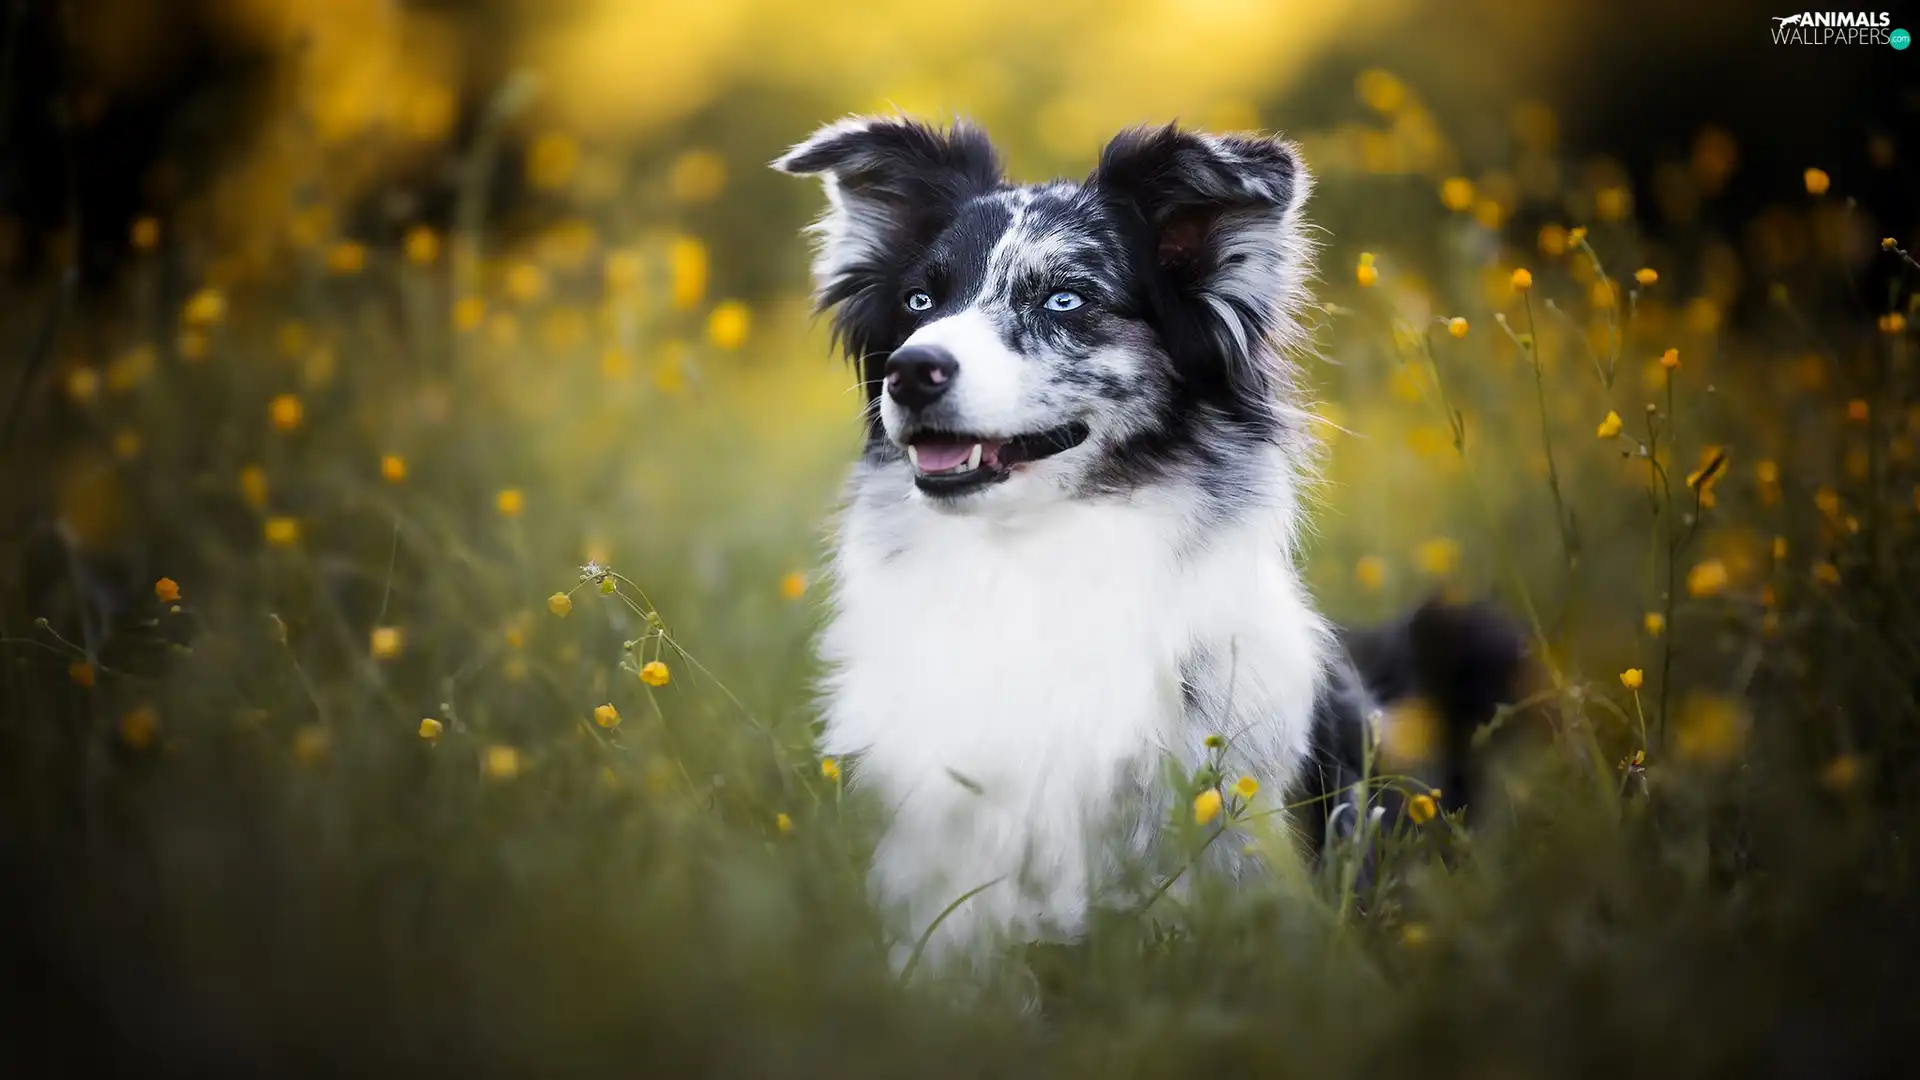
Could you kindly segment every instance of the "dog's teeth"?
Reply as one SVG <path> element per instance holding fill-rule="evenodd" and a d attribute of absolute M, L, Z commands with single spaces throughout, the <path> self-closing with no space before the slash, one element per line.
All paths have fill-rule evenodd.
<path fill-rule="evenodd" d="M 981 465 L 983 454 L 983 445 L 980 443 L 974 443 L 972 448 L 967 467 L 968 471 L 976 469 Z"/>
<path fill-rule="evenodd" d="M 907 448 L 907 452 L 912 466 L 915 470 L 919 470 L 920 466 L 918 451 L 916 446 L 909 444 Z"/>

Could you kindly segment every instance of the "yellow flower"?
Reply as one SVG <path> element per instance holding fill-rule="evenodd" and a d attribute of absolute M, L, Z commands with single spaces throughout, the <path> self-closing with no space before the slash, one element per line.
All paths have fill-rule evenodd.
<path fill-rule="evenodd" d="M 1824 585 L 1832 586 L 1840 584 L 1842 579 L 1837 567 L 1831 562 L 1823 560 L 1814 564 L 1812 571 L 1815 580 Z"/>
<path fill-rule="evenodd" d="M 523 262 L 515 265 L 508 272 L 505 284 L 506 290 L 511 297 L 522 302 L 532 302 L 544 295 L 547 288 L 547 280 L 545 272 L 537 265 Z"/>
<path fill-rule="evenodd" d="M 1587 227 L 1574 227 L 1567 233 L 1567 243 L 1570 248 L 1578 246 L 1584 242 L 1587 234 Z"/>
<path fill-rule="evenodd" d="M 1442 203 L 1450 210 L 1457 213 L 1464 212 L 1471 208 L 1475 200 L 1475 189 L 1472 181 L 1464 177 L 1450 177 L 1442 183 L 1439 193 Z"/>
<path fill-rule="evenodd" d="M 671 281 L 670 290 L 673 306 L 683 311 L 693 309 L 705 295 L 709 265 L 707 249 L 699 240 L 691 237 L 681 237 L 674 240 L 669 250 Z"/>
<path fill-rule="evenodd" d="M 619 725 L 622 719 L 615 706 L 610 703 L 606 703 L 594 708 L 593 715 L 595 722 L 603 728 L 611 729 Z"/>
<path fill-rule="evenodd" d="M 1212 821 L 1220 814 L 1223 802 L 1221 794 L 1216 788 L 1208 788 L 1196 797 L 1193 804 L 1193 808 L 1195 823 L 1204 825 Z"/>
<path fill-rule="evenodd" d="M 524 494 L 518 489 L 509 488 L 501 490 L 496 497 L 496 510 L 501 516 L 510 518 L 519 516 L 524 511 Z"/>
<path fill-rule="evenodd" d="M 403 632 L 400 628 L 391 626 L 373 628 L 370 638 L 370 651 L 373 658 L 379 660 L 389 660 L 398 657 L 403 650 L 404 644 Z"/>
<path fill-rule="evenodd" d="M 159 221 L 151 216 L 143 216 L 134 222 L 130 231 L 131 244 L 136 250 L 149 251 L 157 247 L 160 241 L 161 229 Z"/>
<path fill-rule="evenodd" d="M 226 299 L 221 291 L 210 286 L 201 288 L 192 295 L 182 308 L 181 320 L 186 326 L 194 328 L 207 328 L 218 324 L 223 320 L 226 310 Z"/>
<path fill-rule="evenodd" d="M 1827 517 L 1832 518 L 1839 516 L 1841 508 L 1841 501 L 1838 492 L 1831 487 L 1823 486 L 1816 491 L 1815 498 L 1816 507 Z"/>
<path fill-rule="evenodd" d="M 841 768 L 837 760 L 831 757 L 821 759 L 820 768 L 822 776 L 829 781 L 838 782 L 841 777 Z"/>
<path fill-rule="evenodd" d="M 1378 277 L 1378 273 L 1375 267 L 1369 264 L 1363 263 L 1356 268 L 1356 281 L 1361 288 L 1369 288 L 1376 284 Z"/>
<path fill-rule="evenodd" d="M 304 764 L 315 764 L 327 757 L 331 747 L 330 734 L 326 729 L 317 725 L 306 725 L 296 731 L 293 743 L 293 753 L 296 759 Z"/>
<path fill-rule="evenodd" d="M 1638 668 L 1630 668 L 1621 672 L 1619 676 L 1621 682 L 1624 687 L 1631 690 L 1639 690 L 1643 684 L 1643 671 Z"/>
<path fill-rule="evenodd" d="M 167 603 L 177 602 L 180 598 L 180 590 L 176 581 L 168 577 L 162 577 L 155 582 L 154 589 L 157 598 L 161 601 Z"/>
<path fill-rule="evenodd" d="M 1463 339 L 1469 332 L 1469 323 L 1464 317 L 1453 317 L 1447 321 L 1447 329 L 1449 334 L 1457 339 Z"/>
<path fill-rule="evenodd" d="M 777 831 L 783 835 L 790 834 L 793 830 L 794 824 L 790 816 L 784 812 L 777 812 L 774 821 Z"/>
<path fill-rule="evenodd" d="M 1568 232 L 1564 227 L 1556 223 L 1550 223 L 1541 227 L 1537 236 L 1537 243 L 1541 252 L 1549 256 L 1559 256 L 1564 254 L 1568 247 Z"/>
<path fill-rule="evenodd" d="M 1865 399 L 1854 399 L 1849 402 L 1847 412 L 1849 421 L 1856 423 L 1866 423 L 1870 417 L 1870 405 Z"/>
<path fill-rule="evenodd" d="M 660 687 L 668 684 L 670 680 L 670 672 L 667 665 L 663 661 L 656 660 L 649 662 L 642 666 L 639 672 L 639 679 L 649 687 Z"/>
<path fill-rule="evenodd" d="M 547 606 L 552 614 L 558 617 L 565 618 L 570 614 L 573 606 L 570 596 L 565 593 L 557 592 L 548 597 Z"/>
<path fill-rule="evenodd" d="M 746 341 L 750 326 L 750 312 L 745 304 L 737 300 L 727 300 L 715 306 L 709 317 L 707 327 L 708 339 L 717 347 L 730 350 L 739 348 Z"/>
<path fill-rule="evenodd" d="M 1888 334 L 1899 334 L 1905 330 L 1907 323 L 1904 315 L 1898 312 L 1890 312 L 1880 317 L 1878 321 L 1879 330 Z"/>
<path fill-rule="evenodd" d="M 265 540 L 270 546 L 278 548 L 290 548 L 298 543 L 300 536 L 300 526 L 295 518 L 283 516 L 269 517 L 263 524 L 263 533 Z"/>
<path fill-rule="evenodd" d="M 364 245 L 354 241 L 340 241 L 329 250 L 327 261 L 329 269 L 337 275 L 348 276 L 358 274 L 364 269 L 366 261 L 366 249 Z"/>
<path fill-rule="evenodd" d="M 132 750 L 143 750 L 151 746 L 158 733 L 158 715 L 151 706 L 142 705 L 124 713 L 119 722 L 118 731 L 122 743 Z"/>
<path fill-rule="evenodd" d="M 609 574 L 600 579 L 598 586 L 600 592 L 604 595 L 612 595 L 616 593 L 618 588 L 617 579 Z"/>
<path fill-rule="evenodd" d="M 430 717 L 421 719 L 418 729 L 418 737 L 427 741 L 433 741 L 438 739 L 444 731 L 444 726 L 441 721 Z"/>
<path fill-rule="evenodd" d="M 1597 427 L 1596 432 L 1598 438 L 1605 439 L 1616 438 L 1621 432 L 1623 428 L 1623 421 L 1617 411 L 1610 410 Z"/>
<path fill-rule="evenodd" d="M 462 332 L 471 332 L 479 328 L 484 322 L 486 313 L 485 302 L 480 297 L 468 296 L 460 299 L 453 306 L 451 318 L 456 329 Z"/>
<path fill-rule="evenodd" d="M 517 776 L 521 769 L 521 756 L 516 748 L 504 745 L 494 745 L 488 747 L 483 758 L 483 770 L 489 778 L 497 780 L 510 780 Z"/>
<path fill-rule="evenodd" d="M 1789 551 L 1789 544 L 1787 538 L 1783 536 L 1774 536 L 1772 544 L 1772 555 L 1777 562 L 1787 558 Z"/>
<path fill-rule="evenodd" d="M 440 249 L 440 238 L 433 229 L 424 225 L 416 225 L 406 233 L 404 241 L 405 252 L 408 259 L 415 264 L 425 266 L 433 263 L 437 260 Z"/>
<path fill-rule="evenodd" d="M 797 601 L 803 597 L 808 587 L 808 581 L 805 573 L 794 571 L 783 576 L 780 583 L 780 592 L 782 597 L 790 601 Z"/>
<path fill-rule="evenodd" d="M 1243 800 L 1252 800 L 1259 790 L 1259 782 L 1252 776 L 1243 776 L 1234 784 L 1234 792 Z"/>
<path fill-rule="evenodd" d="M 1525 292 L 1531 289 L 1533 282 L 1532 276 L 1529 270 L 1523 268 L 1514 270 L 1511 277 L 1511 285 L 1516 292 Z"/>
<path fill-rule="evenodd" d="M 1803 175 L 1806 190 L 1810 195 L 1819 196 L 1826 194 L 1830 187 L 1830 178 L 1827 173 L 1818 168 L 1808 168 Z"/>
<path fill-rule="evenodd" d="M 1658 280 L 1658 273 L 1654 269 L 1643 267 L 1635 272 L 1634 277 L 1636 282 L 1643 287 L 1654 285 Z"/>
<path fill-rule="evenodd" d="M 1668 348 L 1659 359 L 1660 366 L 1669 371 L 1677 369 L 1680 365 L 1679 353 L 1677 348 Z"/>
<path fill-rule="evenodd" d="M 1437 804 L 1431 795 L 1421 793 L 1409 799 L 1407 805 L 1408 816 L 1415 824 L 1424 824 L 1437 816 L 1438 810 Z"/>
<path fill-rule="evenodd" d="M 1376 591 L 1383 586 L 1386 574 L 1386 564 L 1384 559 L 1373 555 L 1360 557 L 1355 566 L 1355 579 L 1367 591 Z"/>
<path fill-rule="evenodd" d="M 1382 717 L 1380 731 L 1380 748 L 1383 758 L 1396 767 L 1416 765 L 1431 757 L 1440 739 L 1441 722 L 1428 702 L 1420 696 L 1411 696 L 1395 703 Z"/>
<path fill-rule="evenodd" d="M 1225 746 L 1225 741 L 1223 737 L 1217 734 L 1210 734 L 1204 737 L 1203 743 L 1206 748 L 1211 749 L 1219 749 Z"/>
<path fill-rule="evenodd" d="M 95 670 L 92 664 L 85 661 L 73 661 L 68 668 L 68 673 L 72 682 L 83 688 L 91 688 L 95 683 Z"/>
<path fill-rule="evenodd" d="M 1647 612 L 1643 619 L 1643 625 L 1646 632 L 1649 636 L 1658 637 L 1664 632 L 1666 624 L 1664 615 L 1659 612 Z"/>
<path fill-rule="evenodd" d="M 239 475 L 239 486 L 244 499 L 251 506 L 262 507 L 267 500 L 267 478 L 264 469 L 257 465 L 247 465 L 242 468 Z"/>
<path fill-rule="evenodd" d="M 1676 728 L 1675 749 L 1682 758 L 1701 761 L 1724 761 L 1738 754 L 1745 744 L 1749 727 L 1747 717 L 1735 702 L 1722 698 L 1697 695 L 1688 698 L 1681 707 Z"/>
<path fill-rule="evenodd" d="M 97 397 L 101 381 L 97 370 L 90 367 L 75 368 L 68 376 L 65 385 L 68 394 L 76 403 L 84 405 L 90 403 Z"/>
<path fill-rule="evenodd" d="M 389 483 L 397 484 L 403 482 L 408 474 L 408 467 L 404 458 L 395 454 L 382 455 L 380 466 L 380 471 L 383 479 Z"/>
<path fill-rule="evenodd" d="M 273 426 L 284 431 L 291 431 L 301 426 L 304 418 L 304 409 L 301 400 L 293 394 L 280 394 L 270 401 L 269 414 Z"/>
<path fill-rule="evenodd" d="M 1724 563 L 1718 558 L 1703 560 L 1688 571 L 1686 585 L 1689 593 L 1696 597 L 1706 597 L 1716 595 L 1725 589 L 1729 579 L 1729 573 Z"/>
<path fill-rule="evenodd" d="M 1896 250 L 1898 246 L 1897 240 L 1893 237 L 1884 237 L 1881 242 L 1881 246 L 1883 250 L 1890 251 Z"/>
<path fill-rule="evenodd" d="M 1424 572 L 1437 578 L 1451 575 L 1457 567 L 1460 555 L 1459 545 L 1454 540 L 1444 537 L 1436 537 L 1423 542 L 1416 551 L 1416 561 Z"/>

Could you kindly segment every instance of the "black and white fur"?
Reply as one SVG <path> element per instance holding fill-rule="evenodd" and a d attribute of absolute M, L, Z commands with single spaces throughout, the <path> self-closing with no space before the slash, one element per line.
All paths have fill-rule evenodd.
<path fill-rule="evenodd" d="M 1114 867 L 1099 838 L 1117 828 L 1128 854 L 1147 853 L 1167 810 L 1163 763 L 1170 756 L 1191 773 L 1210 733 L 1229 737 L 1229 775 L 1253 775 L 1272 796 L 1348 781 L 1376 682 L 1418 693 L 1421 667 L 1399 629 L 1377 630 L 1356 650 L 1315 609 L 1297 568 L 1302 492 L 1314 451 L 1293 384 L 1313 251 L 1301 213 L 1312 184 L 1296 147 L 1279 139 L 1152 128 L 1117 135 L 1085 182 L 1010 185 L 986 136 L 964 123 L 945 131 L 900 118 L 854 118 L 827 126 L 776 161 L 778 170 L 822 177 L 830 207 L 815 227 L 817 299 L 864 378 L 869 440 L 849 483 L 831 571 L 831 617 L 818 646 L 825 665 L 823 752 L 857 760 L 854 782 L 877 793 L 893 812 L 870 873 L 875 894 L 921 929 L 962 893 L 995 881 L 947 917 L 930 943 L 935 955 L 976 955 L 999 937 L 1076 932 Z M 1354 655 L 1383 656 L 1384 677 L 1355 669 Z M 1481 711 L 1500 695 L 1479 693 L 1468 711 Z"/>

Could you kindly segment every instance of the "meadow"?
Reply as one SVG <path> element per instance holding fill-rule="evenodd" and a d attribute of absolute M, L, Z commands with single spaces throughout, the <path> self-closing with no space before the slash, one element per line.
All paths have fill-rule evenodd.
<path fill-rule="evenodd" d="M 821 119 L 809 101 L 728 109 L 753 118 L 639 144 L 569 128 L 546 106 L 570 87 L 508 78 L 462 110 L 403 69 L 377 109 L 358 80 L 317 80 L 208 199 L 87 225 L 121 252 L 113 287 L 77 303 L 56 264 L 0 300 L 19 378 L 7 384 L 0 552 L 0 856 L 17 1060 L 52 1076 L 88 1065 L 226 1071 L 919 1076 L 1863 1074 L 1895 1064 L 1913 985 L 1920 426 L 1914 359 L 1920 261 L 1848 184 L 1894 164 L 1892 143 L 1771 177 L 1767 213 L 1720 229 L 1704 213 L 1740 157 L 1733 136 L 1708 126 L 1658 178 L 1563 154 L 1547 107 L 1512 102 L 1493 151 L 1460 148 L 1411 78 L 1368 67 L 1317 91 L 1342 119 L 1302 129 L 1257 96 L 1214 95 L 1189 117 L 1217 129 L 1287 126 L 1319 178 L 1315 348 L 1304 369 L 1325 451 L 1306 566 L 1319 603 L 1343 622 L 1380 620 L 1433 593 L 1495 597 L 1525 623 L 1542 678 L 1519 712 L 1534 732 L 1472 824 L 1414 803 L 1363 889 L 1345 852 L 1308 867 L 1279 831 L 1288 796 L 1214 778 L 1181 824 L 1266 848 L 1282 873 L 1234 891 L 1204 881 L 962 980 L 889 970 L 888 947 L 924 933 L 870 907 L 861 874 L 880 814 L 813 745 L 810 638 L 820 619 L 822 542 L 840 477 L 859 447 L 858 389 L 807 303 L 802 227 L 820 195 L 762 165 Z M 1085 173 L 1110 118 L 1098 74 L 1021 127 L 1018 84 L 927 88 L 929 99 L 978 99 L 1021 176 Z"/>

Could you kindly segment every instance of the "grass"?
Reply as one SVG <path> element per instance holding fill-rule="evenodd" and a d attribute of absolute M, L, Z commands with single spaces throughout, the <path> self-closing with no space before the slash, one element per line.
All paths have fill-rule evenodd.
<path fill-rule="evenodd" d="M 1148 904 L 1104 914 L 1081 943 L 1027 948 L 969 979 L 891 972 L 888 950 L 925 939 L 867 904 L 862 867 L 882 816 L 813 754 L 809 638 L 818 617 L 818 529 L 857 437 L 855 400 L 798 298 L 713 296 L 734 259 L 653 219 L 617 232 L 584 207 L 522 241 L 486 229 L 491 126 L 474 140 L 453 233 L 403 232 L 382 243 L 300 238 L 254 273 L 197 274 L 196 238 L 135 230 L 125 292 L 55 333 L 9 437 L 0 842 L 21 1058 L 281 1073 L 418 1070 L 555 1075 L 637 1069 L 761 1075 L 1536 1075 L 1594 1071 L 1845 1075 L 1892 1063 L 1911 994 L 1913 855 L 1916 492 L 1911 260 L 1896 244 L 1875 263 L 1893 291 L 1859 312 L 1837 261 L 1794 268 L 1736 325 L 1706 250 L 1659 248 L 1589 191 L 1591 234 L 1446 211 L 1423 180 L 1333 174 L 1317 214 L 1337 240 L 1325 253 L 1315 386 L 1331 451 L 1308 564 L 1321 602 L 1343 620 L 1378 618 L 1436 587 L 1495 592 L 1527 619 L 1550 679 L 1533 700 L 1551 736 L 1515 763 L 1478 819 L 1385 823 L 1380 864 L 1363 886 L 1349 851 L 1309 869 L 1288 853 L 1284 792 L 1232 793 L 1230 776 L 1170 779 L 1227 796 L 1192 841 L 1258 843 L 1282 872 L 1241 889 L 1165 867 Z M 1817 229 L 1841 220 L 1824 188 L 1800 208 Z M 13 325 L 42 326 L 41 299 L 20 296 Z M 795 245 L 765 254 L 800 288 Z M 1364 239 L 1381 205 L 1400 231 Z M 772 206 L 768 234 L 798 226 Z"/>

